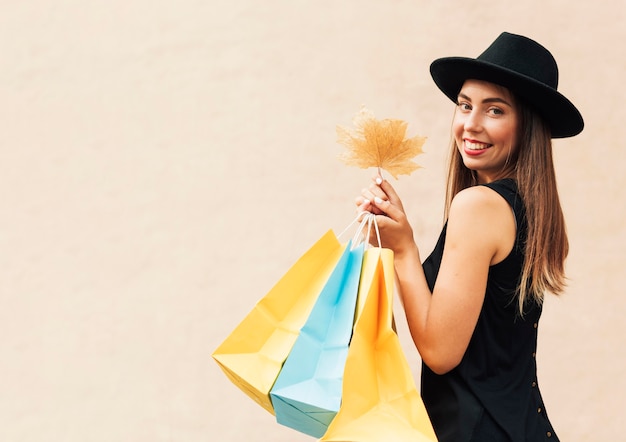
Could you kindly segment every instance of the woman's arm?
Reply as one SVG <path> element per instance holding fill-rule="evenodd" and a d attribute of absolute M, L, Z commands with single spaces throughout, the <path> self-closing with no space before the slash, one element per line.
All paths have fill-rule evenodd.
<path fill-rule="evenodd" d="M 378 186 L 372 186 L 362 195 L 373 203 L 362 202 L 361 209 L 374 207 L 387 215 L 377 217 L 384 247 L 391 248 L 394 252 L 398 289 L 412 337 L 424 362 L 436 373 L 445 373 L 459 364 L 466 350 L 480 314 L 486 288 L 489 266 L 504 259 L 513 247 L 515 236 L 515 223 L 513 214 L 505 200 L 492 190 L 482 186 L 468 188 L 456 195 L 450 208 L 443 258 L 433 293 L 429 290 L 422 266 L 419 252 L 401 202 L 394 189 L 386 180 Z"/>

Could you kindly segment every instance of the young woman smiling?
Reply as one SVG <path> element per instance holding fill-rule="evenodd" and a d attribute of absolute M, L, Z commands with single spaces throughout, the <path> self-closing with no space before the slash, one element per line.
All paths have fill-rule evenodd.
<path fill-rule="evenodd" d="M 536 355 L 538 325 L 544 292 L 561 293 L 564 287 L 564 263 L 568 250 L 568 242 L 556 185 L 551 138 L 574 136 L 583 130 L 583 120 L 575 106 L 557 91 L 558 75 L 557 65 L 549 51 L 534 41 L 519 35 L 503 33 L 478 58 L 450 57 L 435 60 L 431 66 L 431 74 L 437 85 L 456 105 L 453 124 L 444 227 L 434 250 L 423 263 L 400 199 L 390 183 L 378 177 L 357 199 L 358 210 L 376 213 L 384 247 L 393 249 L 399 292 L 413 340 L 423 360 L 421 391 L 439 441 L 521 441 L 558 440 L 546 413 L 537 382 Z"/>

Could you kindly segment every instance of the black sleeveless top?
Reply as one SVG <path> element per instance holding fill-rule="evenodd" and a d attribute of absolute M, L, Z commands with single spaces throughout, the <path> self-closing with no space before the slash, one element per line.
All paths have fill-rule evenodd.
<path fill-rule="evenodd" d="M 525 308 L 525 314 L 520 316 L 516 291 L 522 269 L 524 244 L 527 234 L 525 211 L 514 180 L 506 179 L 485 185 L 499 194 L 508 202 L 514 212 L 517 226 L 516 240 L 512 251 L 503 261 L 490 267 L 484 301 L 477 324 L 465 354 L 458 366 L 444 375 L 437 375 L 422 363 L 421 393 L 439 442 L 558 441 L 557 437 L 548 419 L 538 386 L 536 375 L 536 357 L 538 323 L 541 313 L 541 306 L 531 301 Z M 446 234 L 446 224 L 432 253 L 422 264 L 431 290 L 433 290 L 442 258 Z"/>

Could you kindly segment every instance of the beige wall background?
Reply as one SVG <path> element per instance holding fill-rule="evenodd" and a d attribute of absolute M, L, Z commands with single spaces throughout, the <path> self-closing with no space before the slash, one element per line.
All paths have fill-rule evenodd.
<path fill-rule="evenodd" d="M 427 69 L 434 58 L 451 55 L 477 56 L 502 30 L 529 35 L 550 48 L 561 66 L 560 90 L 578 105 L 588 124 L 580 137 L 556 142 L 556 165 L 570 234 L 569 289 L 562 298 L 548 298 L 540 328 L 539 377 L 549 414 L 563 441 L 617 440 L 625 433 L 624 272 L 626 236 L 624 159 L 626 5 L 623 1 L 583 2 L 536 0 L 520 2 L 452 1 L 248 1 L 28 0 L 0 4 L 0 147 L 0 440 L 7 442 L 304 441 L 312 439 L 281 426 L 228 381 L 209 355 L 300 255 L 330 227 L 340 232 L 354 216 L 353 200 L 373 172 L 349 168 L 336 159 L 335 125 L 347 125 L 363 103 L 380 118 L 400 118 L 409 121 L 409 135 L 427 135 L 426 153 L 418 159 L 425 168 L 397 182 L 424 254 L 433 246 L 441 224 L 445 153 L 453 106 L 434 86 Z M 400 334 L 417 379 L 420 363 L 399 312 Z"/>

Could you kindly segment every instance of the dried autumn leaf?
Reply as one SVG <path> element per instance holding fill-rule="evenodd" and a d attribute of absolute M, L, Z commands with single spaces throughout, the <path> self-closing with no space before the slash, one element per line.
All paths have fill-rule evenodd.
<path fill-rule="evenodd" d="M 421 167 L 411 159 L 423 152 L 422 147 L 427 138 L 418 136 L 411 138 L 405 138 L 408 124 L 402 120 L 392 119 L 377 120 L 369 110 L 363 107 L 353 120 L 355 128 L 353 129 L 337 126 L 338 142 L 347 148 L 348 152 L 339 157 L 347 164 L 364 168 L 377 167 L 385 170 L 397 179 L 397 175 L 408 174 Z"/>

